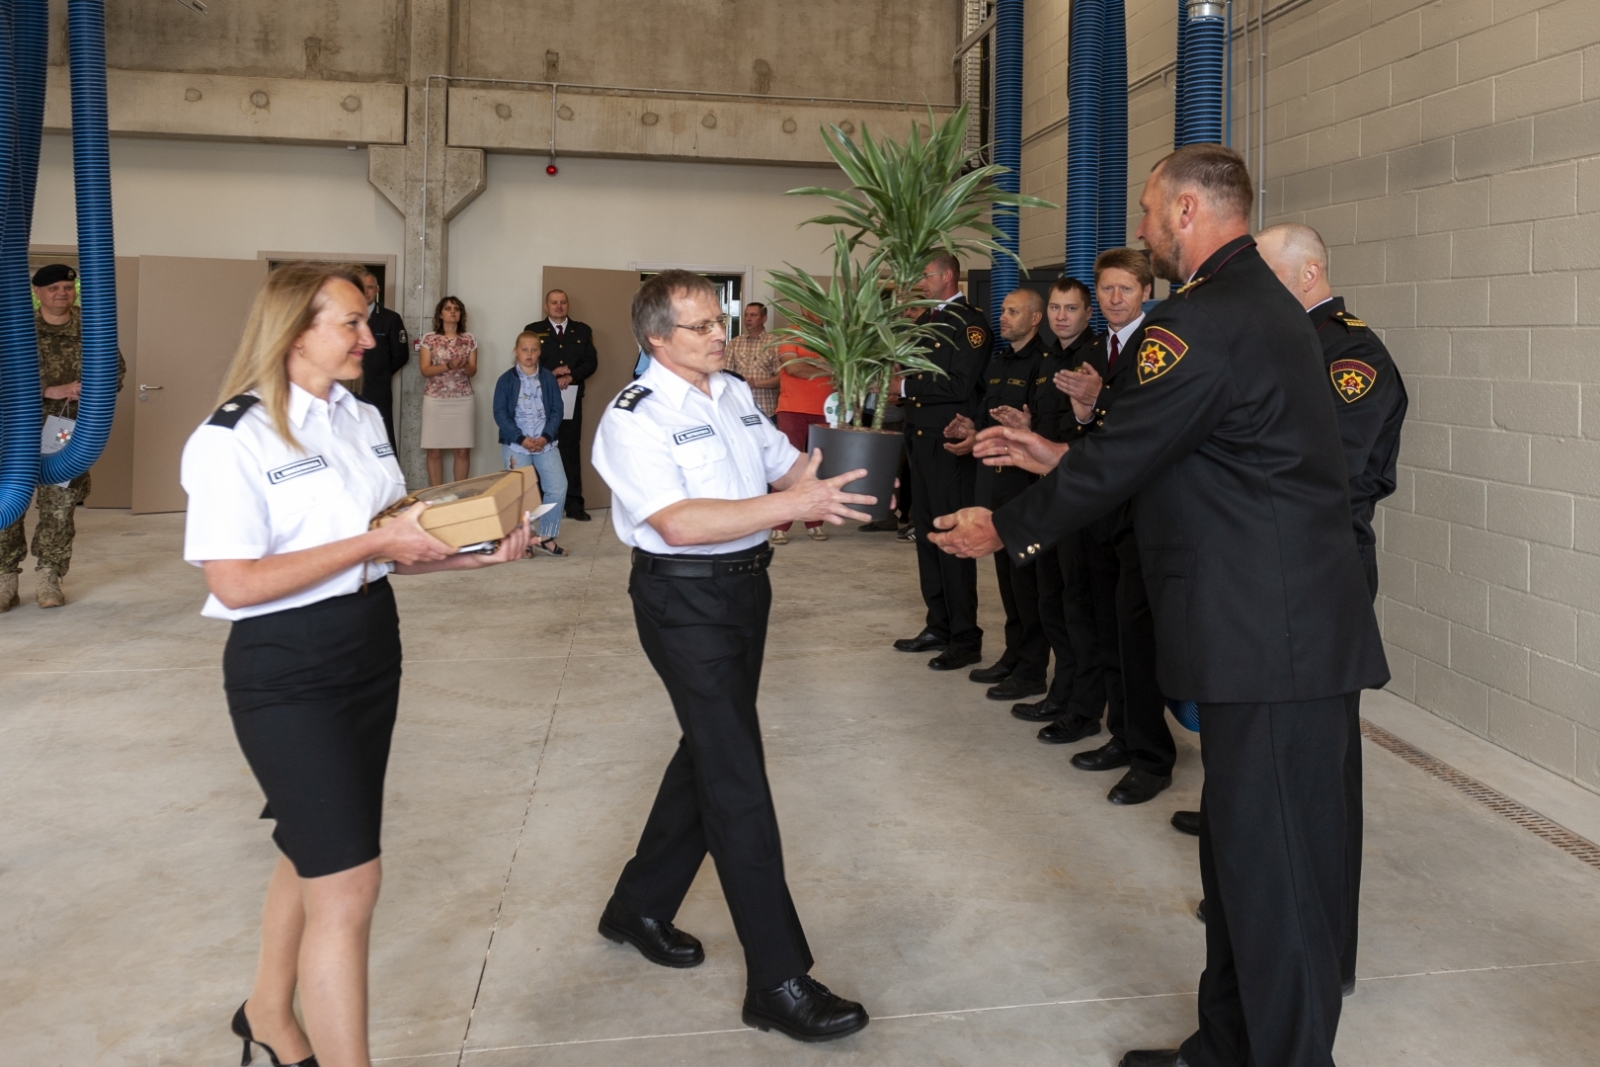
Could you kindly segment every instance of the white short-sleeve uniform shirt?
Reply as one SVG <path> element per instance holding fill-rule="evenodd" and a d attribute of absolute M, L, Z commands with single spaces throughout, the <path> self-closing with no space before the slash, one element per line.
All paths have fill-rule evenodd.
<path fill-rule="evenodd" d="M 255 559 L 319 546 L 366 532 L 373 517 L 406 494 L 406 484 L 377 409 L 363 402 L 335 382 L 326 402 L 291 384 L 288 415 L 299 449 L 280 438 L 262 404 L 227 402 L 189 437 L 181 461 L 181 483 L 188 496 L 184 559 L 194 564 L 223 559 Z M 393 565 L 369 563 L 352 567 L 276 601 L 229 610 L 213 595 L 208 598 L 201 615 L 226 620 L 238 620 L 298 607 L 359 590 L 364 582 L 388 575 Z"/>
<path fill-rule="evenodd" d="M 601 418 L 593 441 L 592 464 L 612 490 L 612 523 L 620 540 L 627 545 L 662 555 L 698 555 L 730 553 L 764 544 L 768 535 L 762 530 L 727 543 L 673 547 L 646 521 L 667 506 L 686 499 L 744 500 L 767 494 L 769 484 L 787 474 L 800 454 L 760 411 L 746 382 L 719 372 L 710 376 L 709 396 L 653 359 L 642 375 L 613 401 Z"/>

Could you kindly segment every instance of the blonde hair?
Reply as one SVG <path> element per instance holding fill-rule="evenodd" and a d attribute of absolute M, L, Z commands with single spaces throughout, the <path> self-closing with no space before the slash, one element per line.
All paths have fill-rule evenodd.
<path fill-rule="evenodd" d="M 249 391 L 257 393 L 279 436 L 293 447 L 300 448 L 292 433 L 287 415 L 290 392 L 287 358 L 296 341 L 311 328 L 323 306 L 322 290 L 330 280 L 342 279 L 360 288 L 361 268 L 351 264 L 291 262 L 272 271 L 253 302 L 236 354 L 224 379 L 218 405 Z"/>
<path fill-rule="evenodd" d="M 518 334 L 514 344 L 514 351 L 519 347 L 524 339 L 532 339 L 539 347 L 542 355 L 542 340 L 539 334 L 533 331 L 524 330 Z"/>

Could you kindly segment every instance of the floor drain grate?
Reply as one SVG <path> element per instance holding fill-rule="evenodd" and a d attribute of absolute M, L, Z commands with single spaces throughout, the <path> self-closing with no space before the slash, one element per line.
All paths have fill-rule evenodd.
<path fill-rule="evenodd" d="M 1590 866 L 1600 869 L 1600 846 L 1558 824 L 1363 718 L 1360 723 L 1362 735 L 1434 778 L 1451 786 L 1474 800 Z"/>

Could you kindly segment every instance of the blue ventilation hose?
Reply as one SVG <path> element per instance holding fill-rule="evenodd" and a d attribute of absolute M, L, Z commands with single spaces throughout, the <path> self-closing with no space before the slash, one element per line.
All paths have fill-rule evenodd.
<path fill-rule="evenodd" d="M 1097 251 L 1126 246 L 1128 179 L 1128 120 L 1126 20 L 1124 0 L 1103 0 L 1102 77 L 1103 94 L 1100 113 L 1100 142 L 1098 149 L 1099 208 L 1096 244 Z"/>
<path fill-rule="evenodd" d="M 42 458 L 40 481 L 46 485 L 82 476 L 98 460 L 108 440 L 115 411 L 118 376 L 117 312 L 108 132 L 104 0 L 69 0 L 67 12 L 71 82 L 73 152 L 81 297 L 82 389 L 73 436 L 61 451 Z"/>
<path fill-rule="evenodd" d="M 0 227 L 0 527 L 11 525 L 25 514 L 37 481 L 40 457 L 41 399 L 36 338 L 27 260 L 42 121 L 48 37 L 47 0 L 0 0 L 0 157 L 0 214 L 4 217 Z"/>
<path fill-rule="evenodd" d="M 1014 193 L 1020 192 L 1022 83 L 1023 79 L 1023 0 L 997 0 L 994 35 L 994 162 L 1007 170 L 996 176 L 995 184 L 1002 191 Z M 990 319 L 997 322 L 1000 301 L 1018 286 L 1017 260 L 1008 255 L 995 254 L 991 258 Z M 1016 207 L 996 205 L 991 222 L 1003 234 L 996 242 L 1014 255 L 1019 251 L 1019 217 Z"/>
<path fill-rule="evenodd" d="M 1073 0 L 1069 15 L 1068 120 L 1065 255 L 1065 273 L 1093 290 L 1093 263 L 1098 252 L 1101 113 L 1103 97 L 1104 7 L 1101 0 Z M 1096 310 L 1094 328 L 1099 329 L 1104 324 Z"/>
<path fill-rule="evenodd" d="M 1226 51 L 1225 28 L 1220 5 L 1215 5 L 1215 16 L 1191 17 L 1185 4 L 1180 0 L 1179 63 L 1177 110 L 1179 117 L 1174 147 L 1198 143 L 1223 143 L 1222 117 L 1224 68 Z"/>
<path fill-rule="evenodd" d="M 1174 79 L 1174 134 L 1173 141 L 1175 149 L 1189 143 L 1184 103 L 1187 98 L 1188 78 L 1187 52 L 1189 41 L 1187 30 L 1189 21 L 1187 0 L 1176 0 L 1178 9 L 1177 18 L 1175 74 Z"/>

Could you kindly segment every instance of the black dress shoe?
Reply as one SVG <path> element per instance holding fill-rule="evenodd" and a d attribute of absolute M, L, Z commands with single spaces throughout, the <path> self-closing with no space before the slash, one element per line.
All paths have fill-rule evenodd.
<path fill-rule="evenodd" d="M 1012 674 L 1014 667 L 1003 657 L 990 667 L 971 670 L 968 675 L 969 680 L 975 683 L 991 684 L 1003 681 L 1009 678 Z"/>
<path fill-rule="evenodd" d="M 1203 924 L 1207 923 L 1205 908 L 1206 902 L 1203 898 L 1197 905 L 1195 911 L 1195 917 Z"/>
<path fill-rule="evenodd" d="M 1023 721 L 1034 722 L 1052 722 L 1070 714 L 1065 706 L 1053 702 L 1048 698 L 1035 702 L 1014 704 L 1010 714 Z"/>
<path fill-rule="evenodd" d="M 1084 738 L 1100 733 L 1101 725 L 1099 720 L 1079 715 L 1068 715 L 1060 718 L 1041 729 L 1037 735 L 1039 741 L 1049 744 L 1061 744 L 1074 743 Z"/>
<path fill-rule="evenodd" d="M 585 522 L 591 521 L 592 517 L 586 510 L 579 509 L 575 511 L 570 511 L 566 513 L 566 518 L 574 521 Z"/>
<path fill-rule="evenodd" d="M 698 965 L 706 959 L 702 945 L 695 937 L 677 929 L 671 922 L 646 918 L 623 911 L 613 899 L 607 906 L 599 922 L 599 932 L 612 942 L 633 944 L 647 959 L 660 965 L 677 968 L 690 968 Z"/>
<path fill-rule="evenodd" d="M 1134 1050 L 1127 1052 L 1119 1062 L 1119 1067 L 1188 1067 L 1177 1049 L 1168 1050 Z"/>
<path fill-rule="evenodd" d="M 1352 976 L 1351 978 L 1343 979 L 1341 983 L 1342 996 L 1347 997 L 1351 996 L 1355 992 L 1356 986 L 1356 979 Z"/>
<path fill-rule="evenodd" d="M 989 688 L 986 692 L 986 697 L 991 700 L 1002 701 L 1013 701 L 1047 692 L 1048 686 L 1044 679 L 1026 679 L 1013 674 L 1001 682 Z"/>
<path fill-rule="evenodd" d="M 1135 805 L 1148 802 L 1171 785 L 1171 775 L 1161 776 L 1136 768 L 1130 768 L 1123 777 L 1109 792 L 1107 798 L 1111 803 L 1121 805 Z"/>
<path fill-rule="evenodd" d="M 943 671 L 956 670 L 978 662 L 982 659 L 981 649 L 970 649 L 964 650 L 953 647 L 949 647 L 939 655 L 929 661 L 928 665 L 931 669 Z"/>
<path fill-rule="evenodd" d="M 1108 770 L 1129 765 L 1131 759 L 1118 740 L 1113 738 L 1097 749 L 1077 753 L 1071 759 L 1071 764 L 1078 769 L 1091 771 Z"/>
<path fill-rule="evenodd" d="M 888 518 L 871 522 L 858 526 L 858 532 L 898 532 L 898 521 L 893 515 Z"/>
<path fill-rule="evenodd" d="M 918 652 L 942 650 L 948 646 L 948 640 L 940 637 L 931 631 L 926 629 L 915 637 L 907 639 L 899 639 L 894 642 L 894 649 L 904 652 Z"/>
<path fill-rule="evenodd" d="M 1196 811 L 1188 811 L 1180 810 L 1174 812 L 1170 821 L 1172 826 L 1181 833 L 1197 837 L 1200 833 L 1200 813 Z"/>
<path fill-rule="evenodd" d="M 858 1032 L 868 1026 L 869 1016 L 861 1004 L 837 996 L 809 975 L 800 975 L 768 991 L 748 990 L 741 1015 L 745 1024 L 765 1032 L 775 1029 L 797 1040 L 811 1042 L 831 1040 Z"/>
<path fill-rule="evenodd" d="M 265 1050 L 273 1067 L 319 1067 L 315 1055 L 311 1055 L 302 1060 L 286 1064 L 281 1063 L 274 1049 L 269 1045 L 254 1038 L 245 1010 L 245 1002 L 241 1004 L 232 1021 L 231 1028 L 234 1034 L 243 1040 L 242 1067 L 249 1067 L 253 1059 L 252 1045 L 258 1045 Z"/>

